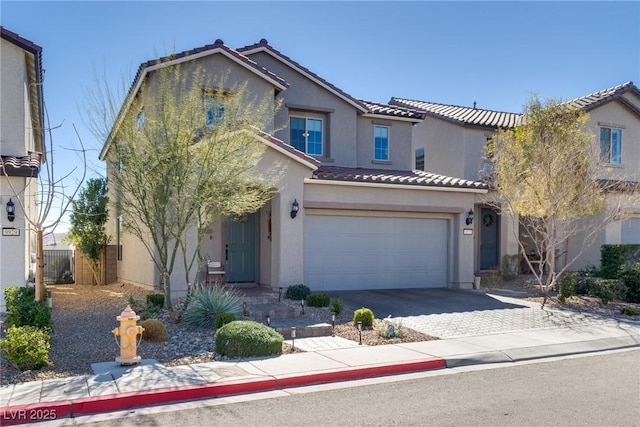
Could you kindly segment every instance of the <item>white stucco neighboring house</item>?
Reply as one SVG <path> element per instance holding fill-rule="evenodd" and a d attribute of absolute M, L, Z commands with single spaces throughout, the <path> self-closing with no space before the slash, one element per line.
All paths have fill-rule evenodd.
<path fill-rule="evenodd" d="M 0 51 L 0 225 L 2 232 L 0 239 L 0 285 L 3 291 L 6 286 L 25 286 L 33 275 L 34 267 L 33 261 L 36 246 L 35 237 L 25 219 L 25 214 L 36 208 L 37 180 L 33 179 L 38 176 L 43 159 L 44 141 L 43 123 L 44 115 L 42 80 L 42 47 L 0 26 L 1 40 Z M 5 312 L 4 291 L 0 295 L 0 311 Z"/>

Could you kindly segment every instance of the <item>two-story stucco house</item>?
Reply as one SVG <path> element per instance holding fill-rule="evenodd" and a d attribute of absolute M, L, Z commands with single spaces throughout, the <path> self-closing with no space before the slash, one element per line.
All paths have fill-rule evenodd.
<path fill-rule="evenodd" d="M 425 119 L 414 128 L 413 143 L 416 169 L 462 177 L 473 181 L 480 180 L 490 173 L 490 164 L 483 155 L 487 141 L 498 128 L 513 128 L 520 122 L 521 114 L 486 110 L 478 108 L 449 105 L 393 97 L 389 104 L 425 112 Z M 631 81 L 623 84 L 568 101 L 567 104 L 580 108 L 589 114 L 588 126 L 600 143 L 603 168 L 602 180 L 623 181 L 629 183 L 628 189 L 637 189 L 640 185 L 640 90 Z M 500 265 L 503 256 L 519 253 L 518 240 L 524 241 L 528 238 L 521 228 L 514 234 L 516 225 L 507 218 L 503 218 L 491 206 L 486 204 L 486 198 L 478 197 L 473 209 L 477 213 L 474 270 L 478 271 L 496 268 Z M 599 266 L 600 260 L 600 248 L 602 244 L 640 243 L 640 204 L 636 196 L 634 205 L 626 206 L 626 219 L 610 225 L 598 235 L 589 247 L 579 254 L 583 236 L 579 235 L 572 241 L 567 242 L 566 252 L 558 261 L 562 263 L 579 255 L 578 259 L 571 269 L 579 269 L 591 265 Z M 610 199 L 624 196 L 624 192 L 611 192 Z"/>
<path fill-rule="evenodd" d="M 211 224 L 202 244 L 202 253 L 224 264 L 227 283 L 246 282 L 275 287 L 304 283 L 314 290 L 438 287 L 471 288 L 474 277 L 474 235 L 469 216 L 478 195 L 487 193 L 487 184 L 450 174 L 414 170 L 413 129 L 426 117 L 422 111 L 356 99 L 277 50 L 263 39 L 259 43 L 233 50 L 218 40 L 214 44 L 142 64 L 132 87 L 132 97 L 153 68 L 190 65 L 202 65 L 212 77 L 224 74 L 228 76 L 228 84 L 245 81 L 257 97 L 269 95 L 283 104 L 274 119 L 275 134 L 262 137 L 267 147 L 265 162 L 278 162 L 285 165 L 275 196 L 269 203 L 242 221 L 227 220 Z M 126 233 L 121 236 L 122 256 L 118 263 L 118 279 L 150 286 L 159 283 L 158 275 L 140 243 Z M 187 286 L 179 281 L 184 275 L 176 270 L 172 277 L 173 292 L 178 296 Z M 112 147 L 107 141 L 100 157 L 106 160 Z M 114 242 L 120 235 L 115 233 L 117 223 L 113 220 Z M 296 215 L 292 212 L 295 203 L 299 209 Z M 202 121 L 207 120 L 204 108 Z"/>
<path fill-rule="evenodd" d="M 25 209 L 28 213 L 36 207 L 37 180 L 31 179 L 38 176 L 41 164 L 44 142 L 43 122 L 44 114 L 42 79 L 43 75 L 41 47 L 0 26 L 1 38 L 0 53 L 0 224 L 2 231 L 0 238 L 0 284 L 3 288 L 9 286 L 24 286 L 33 274 L 32 254 L 36 252 L 35 237 L 25 219 Z M 0 311 L 5 312 L 4 292 L 0 292 Z"/>

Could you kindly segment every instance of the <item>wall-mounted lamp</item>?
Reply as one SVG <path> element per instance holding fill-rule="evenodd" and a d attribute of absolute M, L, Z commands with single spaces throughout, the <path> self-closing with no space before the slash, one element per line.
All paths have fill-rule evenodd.
<path fill-rule="evenodd" d="M 11 198 L 10 199 L 6 205 L 7 216 L 9 221 L 13 222 L 15 218 L 15 205 Z"/>
<path fill-rule="evenodd" d="M 296 218 L 297 214 L 299 210 L 299 204 L 297 201 L 297 199 L 294 199 L 294 200 L 290 214 L 292 219 Z"/>
<path fill-rule="evenodd" d="M 472 209 L 471 208 L 467 214 L 466 223 L 466 225 L 471 225 L 473 222 L 474 217 L 474 213 Z"/>

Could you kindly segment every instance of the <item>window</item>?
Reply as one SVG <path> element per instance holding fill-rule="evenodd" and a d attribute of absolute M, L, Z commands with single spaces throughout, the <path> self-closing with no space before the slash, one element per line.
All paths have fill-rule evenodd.
<path fill-rule="evenodd" d="M 138 115 L 136 121 L 136 128 L 139 129 L 143 126 L 145 119 L 144 110 L 142 110 Z"/>
<path fill-rule="evenodd" d="M 216 126 L 220 125 L 224 117 L 225 110 L 224 99 L 221 97 L 213 95 L 205 95 L 206 121 L 206 126 Z"/>
<path fill-rule="evenodd" d="M 621 162 L 622 134 L 622 129 L 616 128 L 601 127 L 600 132 L 600 152 L 602 161 L 606 163 L 619 165 Z"/>
<path fill-rule="evenodd" d="M 425 169 L 425 152 L 424 147 L 422 147 L 415 150 L 415 169 L 418 170 L 424 171 Z"/>
<path fill-rule="evenodd" d="M 319 118 L 303 117 L 292 117 L 290 119 L 290 145 L 297 149 L 310 155 L 321 156 L 324 154 L 323 141 L 323 120 Z"/>
<path fill-rule="evenodd" d="M 385 126 L 374 126 L 374 160 L 385 161 L 389 160 L 389 128 Z"/>

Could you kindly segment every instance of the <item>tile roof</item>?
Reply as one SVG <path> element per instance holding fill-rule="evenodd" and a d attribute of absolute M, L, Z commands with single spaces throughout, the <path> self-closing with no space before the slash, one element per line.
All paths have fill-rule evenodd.
<path fill-rule="evenodd" d="M 516 113 L 504 112 L 467 107 L 443 104 L 414 100 L 392 97 L 389 104 L 415 109 L 422 111 L 426 114 L 454 122 L 463 125 L 467 125 L 497 128 L 511 128 L 516 126 L 519 122 L 520 114 Z"/>
<path fill-rule="evenodd" d="M 315 158 L 304 153 L 296 149 L 290 145 L 279 139 L 269 134 L 262 131 L 256 129 L 260 137 L 264 139 L 269 143 L 275 146 L 282 151 L 285 151 L 294 157 L 301 161 L 314 166 L 314 169 L 320 166 L 321 162 Z"/>
<path fill-rule="evenodd" d="M 625 83 L 581 97 L 567 101 L 564 104 L 583 109 L 585 111 L 590 111 L 605 103 L 615 100 L 619 100 L 638 114 L 640 114 L 640 110 L 638 108 L 622 98 L 622 94 L 629 92 L 633 93 L 640 98 L 640 90 L 630 81 Z"/>
<path fill-rule="evenodd" d="M 274 73 L 266 69 L 239 52 L 228 47 L 224 43 L 221 39 L 217 39 L 214 43 L 175 54 L 165 56 L 142 63 L 139 67 L 135 81 L 145 69 L 161 64 L 183 59 L 218 49 L 226 53 L 236 59 L 249 68 L 255 71 L 262 76 L 284 88 L 290 86 L 286 81 L 278 76 Z"/>
<path fill-rule="evenodd" d="M 423 120 L 425 116 L 424 112 L 414 109 L 403 107 L 379 103 L 362 99 L 358 99 L 362 104 L 366 106 L 371 114 L 385 115 L 387 116 L 404 118 L 409 119 L 413 119 L 417 122 Z"/>
<path fill-rule="evenodd" d="M 31 152 L 25 156 L 0 156 L 0 170 L 4 170 L 8 176 L 33 177 L 38 176 L 42 160 L 42 154 L 37 152 Z"/>
<path fill-rule="evenodd" d="M 268 44 L 267 40 L 263 38 L 257 43 L 236 49 L 239 52 L 245 55 L 250 55 L 257 52 L 264 51 L 286 63 L 296 69 L 303 74 L 315 81 L 363 112 L 367 112 L 367 108 L 358 100 L 324 79 Z"/>
<path fill-rule="evenodd" d="M 417 170 L 409 171 L 356 168 L 329 166 L 322 166 L 313 173 L 313 179 L 372 183 L 406 185 L 412 185 L 424 187 L 443 187 L 454 188 L 477 189 L 485 190 L 489 188 L 487 184 L 477 181 L 472 181 L 459 178 L 445 176 Z"/>

